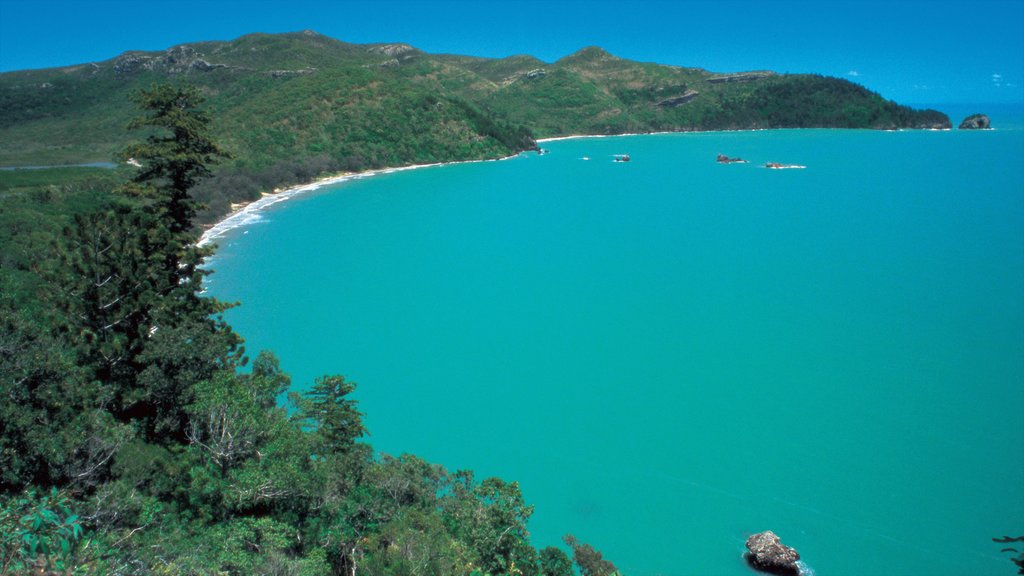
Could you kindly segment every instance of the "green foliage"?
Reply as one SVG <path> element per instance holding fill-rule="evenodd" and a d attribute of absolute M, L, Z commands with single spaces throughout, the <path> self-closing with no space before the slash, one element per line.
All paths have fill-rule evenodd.
<path fill-rule="evenodd" d="M 549 545 L 540 551 L 539 562 L 540 572 L 542 576 L 573 576 L 573 566 L 572 561 L 566 553 L 560 549 Z"/>
<path fill-rule="evenodd" d="M 6 200 L 22 191 L 36 192 L 38 195 L 32 198 L 34 204 L 52 202 L 62 189 L 66 190 L 72 187 L 97 189 L 102 188 L 112 188 L 123 175 L 122 171 L 108 168 L 92 167 L 56 167 L 58 168 L 0 170 L 0 196 Z"/>
<path fill-rule="evenodd" d="M 186 409 L 188 427 L 185 434 L 189 442 L 188 454 L 196 465 L 189 472 L 191 483 L 190 504 L 201 517 L 212 519 L 226 519 L 239 514 L 270 510 L 293 496 L 302 485 L 301 476 L 309 459 L 308 439 L 289 421 L 285 409 L 277 405 L 277 398 L 289 387 L 289 378 L 281 372 L 276 359 L 270 353 L 261 353 L 254 362 L 251 373 L 242 375 L 232 371 L 218 372 L 213 378 L 197 383 L 193 389 L 194 401 Z"/>
<path fill-rule="evenodd" d="M 751 126 L 762 128 L 796 127 L 800 128 L 821 127 L 890 129 L 901 128 L 925 128 L 948 124 L 948 119 L 940 113 L 928 110 L 918 111 L 883 100 L 879 95 L 849 81 L 815 75 L 793 75 L 764 79 L 753 84 L 750 91 L 723 101 L 722 108 L 706 120 L 717 127 L 732 128 Z"/>
<path fill-rule="evenodd" d="M 11 300 L 4 298 L 0 301 L 0 392 L 5 400 L 0 406 L 0 490 L 16 490 L 28 484 L 47 486 L 73 484 L 80 487 L 93 485 L 103 477 L 116 450 L 133 435 L 131 429 L 117 422 L 110 413 L 99 408 L 105 396 L 102 384 L 89 379 L 61 340 L 39 325 L 39 319 L 12 309 Z"/>
<path fill-rule="evenodd" d="M 581 576 L 615 576 L 619 574 L 617 568 L 609 561 L 604 559 L 601 553 L 588 544 L 579 542 L 573 535 L 566 535 L 562 540 L 573 550 L 573 560 L 579 569 Z"/>
<path fill-rule="evenodd" d="M 352 494 L 353 498 L 349 502 L 350 510 L 349 517 L 352 528 L 358 533 L 373 531 L 394 519 L 402 509 L 434 510 L 441 504 L 439 496 L 448 480 L 447 473 L 442 467 L 431 464 L 413 455 L 404 455 L 397 457 L 383 455 L 380 460 L 367 469 L 361 485 Z"/>
<path fill-rule="evenodd" d="M 190 85 L 174 86 L 160 84 L 132 95 L 143 115 L 135 118 L 129 125 L 129 129 L 147 129 L 151 131 L 145 142 L 129 145 L 121 155 L 126 159 L 141 163 L 141 167 L 132 180 L 135 185 L 127 188 L 129 192 L 147 198 L 152 198 L 161 220 L 173 235 L 189 231 L 196 212 L 196 204 L 189 191 L 203 178 L 211 174 L 210 166 L 226 156 L 208 135 L 209 116 L 199 107 L 204 100 L 195 87 Z"/>
<path fill-rule="evenodd" d="M 75 215 L 90 213 L 108 204 L 111 196 L 109 191 L 122 181 L 123 175 L 120 171 L 91 168 L 87 169 L 65 169 L 0 171 L 0 269 L 1 293 L 13 297 L 21 309 L 36 308 L 31 295 L 43 285 L 38 270 L 41 262 L 47 260 L 52 251 L 51 245 L 64 227 L 71 224 Z"/>
<path fill-rule="evenodd" d="M 240 339 L 221 318 L 198 317 L 196 313 L 190 316 L 181 316 L 162 323 L 156 331 L 151 331 L 137 360 L 138 367 L 135 378 L 135 412 L 145 414 L 147 434 L 156 437 L 167 437 L 181 441 L 181 431 L 186 429 L 185 407 L 193 398 L 192 384 L 211 378 L 216 371 L 234 368 L 241 362 L 237 349 Z M 203 299 L 198 302 L 200 309 L 220 309 L 220 303 L 212 303 Z"/>
<path fill-rule="evenodd" d="M 79 516 L 72 511 L 67 495 L 54 490 L 39 496 L 34 489 L 0 501 L 0 574 L 14 574 L 34 572 L 40 573 L 53 570 L 70 573 L 78 573 L 84 570 L 75 570 L 79 545 L 83 542 L 84 532 Z"/>
<path fill-rule="evenodd" d="M 367 561 L 359 567 L 363 573 L 373 576 L 447 576 L 467 573 L 466 567 L 473 565 L 473 553 L 463 544 L 455 540 L 445 528 L 438 516 L 427 511 L 412 508 L 403 511 L 394 519 L 384 525 L 366 541 Z"/>
<path fill-rule="evenodd" d="M 534 507 L 526 505 L 517 482 L 508 483 L 498 478 L 488 478 L 478 485 L 474 482 L 472 473 L 460 472 L 454 476 L 451 492 L 442 505 L 449 528 L 479 554 L 480 568 L 491 573 L 504 573 L 516 571 L 526 576 L 538 574 L 536 551 L 529 544 L 529 534 L 526 525 Z"/>
<path fill-rule="evenodd" d="M 209 252 L 196 246 L 191 232 L 197 207 L 191 191 L 201 179 L 211 174 L 209 165 L 226 156 L 208 136 L 209 116 L 199 107 L 204 100 L 193 85 L 158 85 L 132 95 L 143 115 L 136 117 L 128 127 L 150 129 L 146 142 L 129 145 L 122 154 L 142 164 L 122 193 L 141 202 L 146 210 L 131 210 L 131 227 L 146 233 L 124 234 L 136 243 L 124 249 L 110 275 L 92 273 L 97 280 L 108 277 L 131 283 L 134 288 L 127 290 L 139 300 L 139 315 L 116 317 L 114 326 L 131 329 L 125 343 L 134 347 L 121 356 L 129 360 L 120 365 L 128 374 L 121 401 L 125 417 L 142 420 L 146 433 L 154 437 L 168 435 L 181 441 L 186 417 L 182 407 L 190 402 L 191 384 L 209 377 L 217 370 L 236 366 L 235 348 L 240 342 L 227 325 L 210 317 L 227 308 L 215 300 L 200 296 L 203 275 L 207 273 L 198 266 Z M 90 308 L 107 312 L 101 301 Z M 126 299 L 119 295 L 116 302 Z"/>
<path fill-rule="evenodd" d="M 263 516 L 263 518 L 240 518 L 217 525 L 209 532 L 210 540 L 215 543 L 217 564 L 222 570 L 235 574 L 250 574 L 267 573 L 274 564 L 276 569 L 286 568 L 286 573 L 299 574 L 325 574 L 328 570 L 323 558 L 310 557 L 304 562 L 290 561 L 296 551 L 302 547 L 298 539 L 299 535 L 294 528 L 286 524 Z"/>
<path fill-rule="evenodd" d="M 202 272 L 196 266 L 201 255 L 181 233 L 176 239 L 150 214 L 123 203 L 86 215 L 76 215 L 57 243 L 56 258 L 39 267 L 48 287 L 42 300 L 64 319 L 54 325 L 53 337 L 68 342 L 77 366 L 88 383 L 102 383 L 92 402 L 104 405 L 123 421 L 138 420 L 147 435 L 158 436 L 182 430 L 183 407 L 188 401 L 190 384 L 210 376 L 215 369 L 232 366 L 237 337 L 221 322 L 209 316 L 222 309 L 221 304 L 197 295 Z"/>
<path fill-rule="evenodd" d="M 300 421 L 312 434 L 315 439 L 314 454 L 322 458 L 348 451 L 353 445 L 355 440 L 367 432 L 362 424 L 362 415 L 355 407 L 355 402 L 346 397 L 355 390 L 355 383 L 346 382 L 344 376 L 325 376 L 317 379 L 312 388 L 303 394 L 291 394 L 290 399 L 297 407 Z"/>
<path fill-rule="evenodd" d="M 59 257 L 43 274 L 51 288 L 48 295 L 54 306 L 67 320 L 57 333 L 75 344 L 79 365 L 95 367 L 95 379 L 111 382 L 122 378 L 123 368 L 141 351 L 152 322 L 151 305 L 154 295 L 171 289 L 154 274 L 147 237 L 137 232 L 152 227 L 147 214 L 124 208 L 75 216 L 73 224 L 65 229 L 57 252 Z"/>
<path fill-rule="evenodd" d="M 49 425 L 51 421 L 64 422 L 74 417 L 78 407 L 65 403 L 66 381 L 74 381 L 75 365 L 58 343 L 23 310 L 19 310 L 5 290 L 0 298 L 0 395 L 6 400 L 0 403 L 0 487 L 6 490 L 19 489 L 26 481 L 45 482 L 52 477 L 49 454 L 65 455 L 71 451 L 53 435 Z"/>
<path fill-rule="evenodd" d="M 288 379 L 278 371 L 276 359 L 262 354 L 257 360 L 254 372 L 249 375 L 241 375 L 228 371 L 219 372 L 211 379 L 197 383 L 193 389 L 194 401 L 186 409 L 189 425 L 187 435 L 191 445 L 201 454 L 201 459 L 213 465 L 223 475 L 236 464 L 254 456 L 273 434 L 273 427 L 267 427 L 267 412 L 272 409 L 276 410 L 276 397 L 287 388 Z"/>

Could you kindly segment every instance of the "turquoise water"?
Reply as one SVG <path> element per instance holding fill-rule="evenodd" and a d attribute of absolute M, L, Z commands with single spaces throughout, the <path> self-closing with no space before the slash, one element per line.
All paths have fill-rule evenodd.
<path fill-rule="evenodd" d="M 659 135 L 559 141 L 545 144 L 548 155 L 527 154 L 505 161 L 428 168 L 353 181 L 276 205 L 258 222 L 221 238 L 209 289 L 218 297 L 244 303 L 228 316 L 251 350 L 273 348 L 299 387 L 323 373 L 342 373 L 356 382 L 375 448 L 391 453 L 412 452 L 444 465 L 517 480 L 536 509 L 531 525 L 535 545 L 550 545 L 571 531 L 634 576 L 661 574 L 749 575 L 741 557 L 748 534 L 772 528 L 820 575 L 1013 574 L 1014 567 L 990 538 L 1024 531 L 1024 133 L 1012 128 L 989 132 L 888 132 L 818 130 Z M 807 165 L 806 170 L 767 170 L 759 166 L 767 160 Z M 719 152 L 752 160 L 746 165 L 717 165 Z M 612 163 L 616 153 L 630 153 L 631 163 Z"/>

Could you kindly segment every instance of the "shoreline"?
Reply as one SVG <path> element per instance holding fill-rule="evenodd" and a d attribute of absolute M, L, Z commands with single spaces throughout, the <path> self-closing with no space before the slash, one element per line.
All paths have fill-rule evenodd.
<path fill-rule="evenodd" d="M 798 130 L 832 130 L 855 131 L 886 132 L 952 132 L 957 130 L 950 128 L 901 128 L 891 129 L 867 128 L 806 127 L 790 127 L 788 128 L 748 128 L 701 130 L 673 130 L 650 132 L 612 134 L 575 134 L 571 135 L 536 139 L 537 144 L 549 142 L 578 139 L 643 136 L 655 135 L 694 134 L 717 134 L 736 133 Z M 996 129 L 985 129 L 991 131 Z"/>
<path fill-rule="evenodd" d="M 656 135 L 681 133 L 677 131 L 661 131 L 659 132 L 625 133 L 619 134 L 579 134 L 563 136 L 536 139 L 535 142 L 538 144 L 549 142 L 576 139 L 599 138 L 605 138 L 625 136 L 635 136 Z"/>
<path fill-rule="evenodd" d="M 502 161 L 519 156 L 522 152 L 504 157 L 480 160 L 467 160 L 443 162 L 376 169 L 363 172 L 349 172 L 324 177 L 309 183 L 301 184 L 271 192 L 263 192 L 260 198 L 249 202 L 231 204 L 233 209 L 202 232 L 196 244 L 201 247 L 212 243 L 232 230 L 260 221 L 260 212 L 265 208 L 326 186 L 338 185 L 344 182 L 397 172 L 426 168 L 469 163 Z"/>
<path fill-rule="evenodd" d="M 205 246 L 233 230 L 260 220 L 260 212 L 265 208 L 326 186 L 340 184 L 349 180 L 354 180 L 402 171 L 459 164 L 508 160 L 530 151 L 525 150 L 505 157 L 479 160 L 462 160 L 377 169 L 363 172 L 343 173 L 325 177 L 312 182 L 293 186 L 273 192 L 263 192 L 261 197 L 249 202 L 232 204 L 233 209 L 202 232 L 196 246 Z M 581 134 L 535 139 L 538 145 L 549 142 L 579 139 L 624 137 L 675 134 L 696 134 L 769 131 L 778 130 L 812 130 L 821 128 L 753 128 L 755 129 L 665 131 L 615 134 Z M 911 131 L 925 131 L 946 132 L 952 129 L 897 129 L 896 132 Z M 879 129 L 863 129 L 873 131 Z"/>
<path fill-rule="evenodd" d="M 693 134 L 706 134 L 725 133 L 748 132 L 758 132 L 784 130 L 799 130 L 834 129 L 832 128 L 743 128 L 741 129 L 694 130 L 673 130 L 649 132 L 610 134 L 578 134 L 565 136 L 544 138 L 535 140 L 539 144 L 554 141 L 596 138 L 628 137 L 658 135 Z M 841 130 L 858 130 L 856 129 L 837 128 Z M 863 129 L 866 130 L 877 130 L 875 129 Z"/>

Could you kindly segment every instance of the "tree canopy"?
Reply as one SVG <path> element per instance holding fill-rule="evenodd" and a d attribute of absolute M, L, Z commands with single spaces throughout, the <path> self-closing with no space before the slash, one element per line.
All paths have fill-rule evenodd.
<path fill-rule="evenodd" d="M 552 548 L 538 555 L 527 527 L 532 512 L 517 483 L 491 477 L 478 482 L 471 471 L 451 472 L 411 455 L 377 455 L 365 441 L 366 430 L 354 396 L 357 386 L 340 375 L 323 375 L 302 392 L 291 391 L 291 380 L 270 351 L 247 357 L 241 340 L 219 316 L 227 306 L 202 294 L 202 259 L 210 252 L 195 245 L 193 191 L 222 155 L 209 137 L 200 92 L 191 86 L 154 86 L 135 95 L 141 114 L 131 125 L 146 132 L 145 141 L 124 151 L 140 165 L 119 186 L 103 180 L 56 191 L 12 215 L 16 230 L 52 201 L 60 217 L 35 238 L 20 239 L 35 258 L 15 256 L 0 271 L 0 443 L 0 575 L 50 570 L 73 574 L 365 574 L 566 576 L 567 555 Z M 71 209 L 84 196 L 94 199 Z"/>

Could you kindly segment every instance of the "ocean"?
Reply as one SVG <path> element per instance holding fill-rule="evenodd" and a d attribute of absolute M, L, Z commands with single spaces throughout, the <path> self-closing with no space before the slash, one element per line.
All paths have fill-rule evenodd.
<path fill-rule="evenodd" d="M 583 138 L 543 143 L 548 154 L 527 153 L 502 161 L 429 167 L 343 182 L 276 203 L 218 239 L 208 290 L 218 298 L 242 303 L 226 315 L 250 350 L 273 349 L 299 390 L 319 375 L 340 373 L 358 383 L 356 394 L 376 449 L 392 454 L 413 453 L 444 466 L 517 481 L 536 509 L 530 525 L 535 546 L 557 545 L 567 532 L 592 545 L 629 575 L 751 575 L 742 557 L 746 536 L 769 528 L 799 551 L 810 570 L 820 575 L 1010 575 L 1016 570 L 993 537 L 1024 535 L 1024 123 L 1019 115 L 992 119 L 998 130 L 979 132 L 788 130 Z M 750 160 L 745 164 L 717 164 L 718 153 Z M 766 170 L 769 161 L 806 166 L 789 170 Z M 630 154 L 631 162 L 612 162 L 615 154 Z"/>

